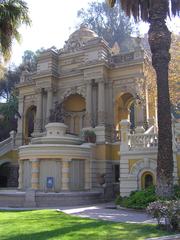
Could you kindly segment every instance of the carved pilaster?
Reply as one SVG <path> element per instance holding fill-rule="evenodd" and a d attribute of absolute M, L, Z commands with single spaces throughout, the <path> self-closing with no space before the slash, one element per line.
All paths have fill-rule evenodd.
<path fill-rule="evenodd" d="M 98 79 L 97 83 L 98 81 L 98 125 L 104 125 L 105 121 L 105 86 L 104 79 Z"/>
<path fill-rule="evenodd" d="M 47 101 L 46 116 L 46 123 L 50 122 L 49 121 L 50 113 L 51 108 L 52 110 L 53 100 L 53 89 L 52 88 L 48 88 L 46 89 L 47 93 Z"/>
<path fill-rule="evenodd" d="M 19 190 L 23 189 L 23 162 L 21 159 L 19 162 L 19 173 L 18 184 L 18 188 Z"/>
<path fill-rule="evenodd" d="M 31 189 L 36 190 L 40 189 L 39 188 L 39 159 L 34 159 L 32 160 L 31 161 Z"/>
<path fill-rule="evenodd" d="M 70 160 L 68 159 L 63 159 L 62 162 L 62 190 L 64 191 L 68 191 L 69 189 L 70 175 L 69 177 L 70 167 Z"/>
<path fill-rule="evenodd" d="M 92 82 L 90 79 L 88 82 L 87 80 L 86 91 L 86 113 L 85 120 L 85 124 L 87 127 L 91 126 L 92 122 L 91 120 L 92 116 Z"/>
<path fill-rule="evenodd" d="M 42 128 L 42 102 L 43 104 L 42 100 L 43 102 L 42 93 L 42 89 L 36 89 L 37 101 L 37 105 L 36 114 L 35 123 L 34 132 L 41 132 Z"/>

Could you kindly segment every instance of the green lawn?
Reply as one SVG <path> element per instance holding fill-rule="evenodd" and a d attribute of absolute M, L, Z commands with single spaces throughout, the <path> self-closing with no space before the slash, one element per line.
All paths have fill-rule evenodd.
<path fill-rule="evenodd" d="M 150 237 L 162 236 L 168 233 L 160 231 L 154 225 L 142 224 L 136 224 L 116 223 L 105 221 L 87 219 L 76 217 L 70 216 L 63 213 L 52 210 L 37 210 L 35 211 L 0 211 L 0 240 L 47 240 L 45 239 L 55 240 L 59 239 L 66 240 L 117 240 L 121 239 L 126 240 L 130 239 L 134 240 L 138 239 L 144 239 Z"/>

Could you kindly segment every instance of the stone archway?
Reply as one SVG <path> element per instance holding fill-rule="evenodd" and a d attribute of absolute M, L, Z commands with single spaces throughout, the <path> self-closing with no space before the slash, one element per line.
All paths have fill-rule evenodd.
<path fill-rule="evenodd" d="M 79 134 L 81 130 L 84 126 L 84 118 L 86 109 L 86 105 L 85 98 L 78 94 L 71 94 L 71 95 L 64 99 L 63 103 L 64 109 L 66 113 L 65 119 L 65 123 L 68 127 L 68 132 L 75 134 Z"/>
<path fill-rule="evenodd" d="M 17 187 L 18 185 L 18 167 L 17 165 L 13 165 L 10 161 L 2 161 L 0 164 L 0 188 L 1 188 Z"/>
<path fill-rule="evenodd" d="M 114 108 L 115 116 L 114 123 L 116 132 L 120 134 L 120 121 L 124 119 L 127 119 L 132 122 L 132 126 L 134 127 L 134 96 L 130 93 L 126 92 L 126 93 L 119 94 L 116 98 Z"/>
<path fill-rule="evenodd" d="M 150 171 L 144 171 L 141 175 L 141 189 L 146 189 L 146 188 L 154 185 L 155 183 L 155 178 L 154 174 Z"/>
<path fill-rule="evenodd" d="M 36 106 L 33 105 L 29 107 L 26 112 L 25 117 L 25 143 L 28 143 L 28 139 L 32 136 L 31 135 L 34 131 L 35 118 L 36 114 Z"/>
<path fill-rule="evenodd" d="M 145 187 L 145 176 L 149 174 L 150 175 L 152 176 L 153 184 L 154 186 L 156 182 L 156 172 L 157 164 L 155 160 L 146 158 L 143 160 L 141 160 L 132 165 L 131 169 L 130 170 L 130 175 L 128 176 L 135 178 L 137 182 L 137 185 L 138 189 L 141 189 Z"/>

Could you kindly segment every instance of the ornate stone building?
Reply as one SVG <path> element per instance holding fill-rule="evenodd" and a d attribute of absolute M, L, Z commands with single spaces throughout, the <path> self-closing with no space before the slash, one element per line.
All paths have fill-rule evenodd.
<path fill-rule="evenodd" d="M 116 44 L 112 50 L 106 42 L 85 26 L 81 26 L 80 29 L 71 34 L 69 38 L 65 43 L 64 48 L 59 50 L 49 49 L 40 54 L 38 58 L 37 70 L 35 73 L 23 72 L 20 83 L 17 87 L 19 92 L 19 112 L 21 116 L 18 120 L 18 128 L 14 147 L 21 146 L 19 150 L 19 180 L 20 188 L 25 189 L 29 188 L 47 191 L 47 187 L 45 183 L 47 177 L 53 176 L 56 186 L 56 191 L 73 190 L 89 190 L 102 188 L 100 182 L 104 182 L 103 187 L 116 191 L 120 185 L 120 195 L 127 195 L 132 190 L 139 189 L 155 182 L 156 157 L 158 140 L 157 136 L 155 100 L 149 92 L 148 84 L 151 78 L 155 77 L 148 56 L 141 46 L 140 39 L 136 39 L 134 46 L 128 46 L 130 50 L 122 51 Z M 75 144 L 79 146 L 78 154 L 74 149 L 74 145 L 65 153 L 61 143 L 57 148 L 51 149 L 53 144 L 52 140 L 47 144 L 45 135 L 48 131 L 45 127 L 49 120 L 51 110 L 63 102 L 64 114 L 64 122 L 67 127 L 66 133 L 74 137 L 83 135 L 86 130 L 94 131 L 96 135 L 96 143 L 87 145 L 80 141 Z M 175 182 L 178 182 L 178 170 L 180 173 L 180 160 L 177 149 L 175 149 L 175 166 L 174 170 Z M 58 135 L 58 130 L 53 134 Z M 59 173 L 54 170 L 59 168 Z M 73 181 L 77 183 L 73 185 Z"/>

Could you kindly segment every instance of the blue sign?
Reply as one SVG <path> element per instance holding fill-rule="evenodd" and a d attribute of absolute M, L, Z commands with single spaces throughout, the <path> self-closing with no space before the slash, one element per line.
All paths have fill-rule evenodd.
<path fill-rule="evenodd" d="M 52 177 L 47 177 L 47 183 L 46 181 L 47 188 L 53 188 L 54 184 L 54 178 Z"/>

